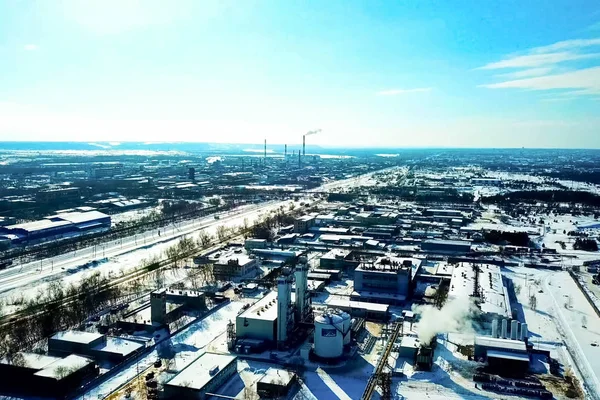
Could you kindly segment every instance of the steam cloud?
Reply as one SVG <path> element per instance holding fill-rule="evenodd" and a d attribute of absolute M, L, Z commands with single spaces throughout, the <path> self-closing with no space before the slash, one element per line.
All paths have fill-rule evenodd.
<path fill-rule="evenodd" d="M 321 129 L 317 129 L 312 131 L 307 132 L 304 136 L 308 136 L 317 134 L 321 132 Z"/>
<path fill-rule="evenodd" d="M 412 310 L 414 313 L 420 315 L 420 320 L 418 326 L 418 332 L 420 343 L 429 343 L 437 334 L 447 332 L 455 332 L 466 333 L 473 332 L 472 322 L 474 317 L 478 310 L 470 297 L 459 297 L 457 298 L 449 299 L 441 309 L 430 305 L 413 305 Z"/>

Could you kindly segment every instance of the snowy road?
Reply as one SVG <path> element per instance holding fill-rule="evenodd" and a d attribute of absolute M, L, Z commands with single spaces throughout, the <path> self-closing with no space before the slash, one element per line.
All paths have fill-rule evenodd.
<path fill-rule="evenodd" d="M 579 368 L 581 374 L 593 397 L 600 400 L 600 383 L 598 379 L 600 375 L 600 320 L 591 306 L 567 272 L 561 272 L 546 276 L 544 280 L 545 288 L 552 298 L 560 326 L 565 334 L 565 342 Z"/>

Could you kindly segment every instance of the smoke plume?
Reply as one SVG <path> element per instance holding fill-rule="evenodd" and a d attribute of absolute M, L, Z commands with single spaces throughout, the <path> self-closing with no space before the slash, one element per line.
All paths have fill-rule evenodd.
<path fill-rule="evenodd" d="M 449 332 L 455 332 L 466 333 L 473 332 L 472 322 L 475 315 L 478 311 L 476 306 L 470 297 L 459 297 L 457 298 L 449 299 L 441 309 L 430 305 L 413 305 L 412 311 L 421 317 L 418 324 L 418 335 L 421 343 L 429 343 L 437 334 Z"/>
<path fill-rule="evenodd" d="M 321 129 L 317 129 L 312 131 L 307 132 L 304 136 L 308 136 L 317 134 L 321 132 Z"/>

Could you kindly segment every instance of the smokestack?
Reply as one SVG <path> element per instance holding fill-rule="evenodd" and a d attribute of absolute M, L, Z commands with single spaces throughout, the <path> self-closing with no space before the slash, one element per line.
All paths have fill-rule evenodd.
<path fill-rule="evenodd" d="M 305 139 L 306 135 L 303 135 L 303 144 L 302 155 L 305 156 Z"/>
<path fill-rule="evenodd" d="M 498 336 L 498 319 L 494 319 L 492 322 L 492 336 L 493 338 L 497 338 Z"/>
<path fill-rule="evenodd" d="M 301 153 L 299 149 L 298 154 L 298 168 L 301 168 Z"/>
<path fill-rule="evenodd" d="M 287 144 L 285 144 L 284 147 L 284 159 L 288 158 L 287 157 Z"/>
<path fill-rule="evenodd" d="M 502 338 L 507 339 L 508 337 L 508 323 L 507 319 L 503 319 L 502 322 Z"/>
<path fill-rule="evenodd" d="M 512 320 L 511 323 L 511 339 L 513 340 L 517 340 L 519 335 L 518 336 L 519 326 L 519 322 L 516 320 Z"/>
<path fill-rule="evenodd" d="M 521 331 L 520 338 L 521 340 L 526 342 L 528 338 L 528 328 L 527 323 L 523 323 L 522 325 L 521 323 Z"/>
<path fill-rule="evenodd" d="M 266 161 L 267 153 L 267 141 L 265 138 L 264 143 L 264 158 Z"/>

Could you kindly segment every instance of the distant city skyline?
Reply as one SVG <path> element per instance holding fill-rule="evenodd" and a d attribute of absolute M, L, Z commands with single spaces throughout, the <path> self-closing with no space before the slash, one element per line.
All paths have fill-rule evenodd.
<path fill-rule="evenodd" d="M 323 132 L 310 136 L 310 144 L 340 147 L 457 147 L 600 148 L 600 2 L 580 0 L 533 1 L 389 1 L 369 2 L 313 1 L 298 3 L 273 1 L 115 0 L 69 0 L 41 2 L 9 0 L 0 3 L 0 120 L 0 141 L 173 142 L 261 143 L 266 138 L 269 143 L 299 145 L 305 132 L 321 128 Z"/>

